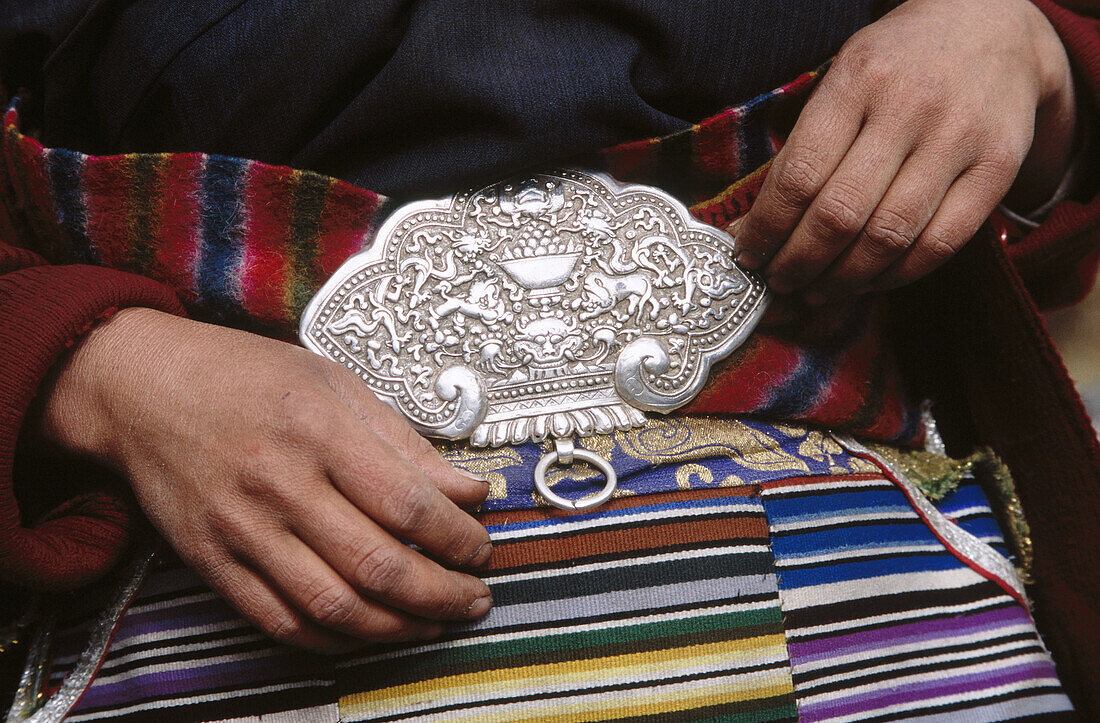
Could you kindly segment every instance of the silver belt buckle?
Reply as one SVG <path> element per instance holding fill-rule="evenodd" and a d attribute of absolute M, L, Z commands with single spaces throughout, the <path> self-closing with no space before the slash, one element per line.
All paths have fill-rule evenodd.
<path fill-rule="evenodd" d="M 704 386 L 710 367 L 745 341 L 763 314 L 770 295 L 760 278 L 734 264 L 732 236 L 695 220 L 681 203 L 656 187 L 619 184 L 607 175 L 570 169 L 528 174 L 445 198 L 406 204 L 387 218 L 368 247 L 345 262 L 307 305 L 300 327 L 300 340 L 308 348 L 353 370 L 382 399 L 401 412 L 421 434 L 455 440 L 467 438 L 477 447 L 554 439 L 555 447 L 540 460 L 535 473 L 536 488 L 552 504 L 567 509 L 587 509 L 603 503 L 613 494 L 617 480 L 609 462 L 586 450 L 574 449 L 572 438 L 642 426 L 646 410 L 667 413 L 693 399 Z M 559 496 L 546 485 L 545 472 L 553 463 L 571 464 L 575 457 L 595 465 L 608 479 L 601 492 L 572 502 Z"/>

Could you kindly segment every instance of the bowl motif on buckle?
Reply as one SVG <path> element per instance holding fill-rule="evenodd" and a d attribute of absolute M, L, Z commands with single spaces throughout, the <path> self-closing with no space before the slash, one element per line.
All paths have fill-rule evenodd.
<path fill-rule="evenodd" d="M 306 307 L 300 335 L 305 346 L 352 369 L 378 396 L 402 412 L 421 434 L 454 439 L 469 437 L 476 446 L 562 439 L 641 426 L 645 410 L 668 412 L 688 402 L 702 389 L 711 365 L 743 343 L 761 316 L 769 295 L 760 279 L 733 263 L 733 238 L 693 219 L 680 203 L 657 188 L 619 184 L 603 174 L 561 170 L 518 177 L 439 200 L 416 202 L 400 208 L 383 224 L 370 247 L 349 259 Z"/>

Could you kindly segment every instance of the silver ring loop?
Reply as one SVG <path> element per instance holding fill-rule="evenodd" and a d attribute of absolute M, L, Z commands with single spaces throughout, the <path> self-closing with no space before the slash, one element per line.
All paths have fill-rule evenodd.
<path fill-rule="evenodd" d="M 606 477 L 606 483 L 599 492 L 574 501 L 565 498 L 553 492 L 547 484 L 545 475 L 550 466 L 561 459 L 556 449 L 541 457 L 534 471 L 535 489 L 553 506 L 567 510 L 584 510 L 594 508 L 609 500 L 617 486 L 617 475 L 608 461 L 593 452 L 582 449 L 573 450 L 573 459 L 589 463 Z"/>

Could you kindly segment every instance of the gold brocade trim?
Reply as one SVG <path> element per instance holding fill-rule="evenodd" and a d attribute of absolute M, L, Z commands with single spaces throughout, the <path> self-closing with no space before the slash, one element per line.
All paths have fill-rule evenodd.
<path fill-rule="evenodd" d="M 878 471 L 872 463 L 847 455 L 841 446 L 824 432 L 788 424 L 772 424 L 775 435 L 733 419 L 699 416 L 651 418 L 644 426 L 631 430 L 577 438 L 576 446 L 593 452 L 609 460 L 624 460 L 649 466 L 679 465 L 674 474 L 680 489 L 689 489 L 695 484 L 713 485 L 715 480 L 711 471 L 698 462 L 717 457 L 727 457 L 746 470 L 765 473 L 772 478 L 822 474 L 848 474 Z M 516 447 L 476 448 L 463 441 L 433 441 L 444 457 L 458 468 L 486 477 L 490 486 L 489 500 L 501 500 L 507 496 L 506 480 L 509 469 L 532 463 Z M 550 488 L 565 478 L 582 481 L 599 477 L 601 473 L 582 462 L 568 468 L 557 467 L 547 471 L 546 478 Z M 749 482 L 735 474 L 727 474 L 717 484 L 724 487 L 745 485 Z M 546 441 L 538 446 L 534 459 L 552 449 L 552 442 Z M 618 489 L 615 497 L 632 494 L 629 490 Z M 797 444 L 796 454 L 791 451 L 792 441 Z M 811 461 L 819 466 L 815 472 L 809 465 Z"/>
<path fill-rule="evenodd" d="M 922 450 L 902 449 L 882 444 L 867 443 L 867 447 L 896 466 L 932 501 L 939 500 L 957 488 L 963 478 L 974 477 L 985 483 L 986 491 L 996 498 L 992 500 L 995 510 L 1001 513 L 1003 526 L 1016 560 L 1015 564 L 1021 579 L 1027 584 L 1032 584 L 1033 546 L 1028 525 L 1009 468 L 989 447 L 983 447 L 961 460 Z"/>

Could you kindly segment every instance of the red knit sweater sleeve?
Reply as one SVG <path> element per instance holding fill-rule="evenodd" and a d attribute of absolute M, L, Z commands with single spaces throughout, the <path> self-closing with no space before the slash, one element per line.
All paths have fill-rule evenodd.
<path fill-rule="evenodd" d="M 13 477 L 19 437 L 29 406 L 53 364 L 73 346 L 90 327 L 116 309 L 132 306 L 151 307 L 178 314 L 184 311 L 169 288 L 144 278 L 104 268 L 81 265 L 49 266 L 40 256 L 12 244 L 14 232 L 0 207 L 0 579 L 35 589 L 70 589 L 104 574 L 120 558 L 134 523 L 125 504 L 103 491 L 78 494 L 40 520 L 25 520 L 15 494 Z M 66 487 L 80 491 L 80 480 L 65 480 Z"/>
<path fill-rule="evenodd" d="M 1092 127 L 1081 128 L 1082 133 L 1091 136 L 1091 158 L 1086 160 L 1083 169 L 1089 187 L 1079 197 L 1059 204 L 1040 227 L 1018 240 L 1012 238 L 1013 234 L 1006 232 L 1008 254 L 1038 305 L 1044 309 L 1076 303 L 1090 292 L 1100 261 L 1100 196 L 1094 159 L 1100 158 L 1100 129 L 1095 127 L 1096 110 L 1100 108 L 1100 0 L 1033 0 L 1034 4 L 1045 14 L 1059 34 L 1068 52 L 1078 84 L 1080 106 L 1091 108 Z"/>

